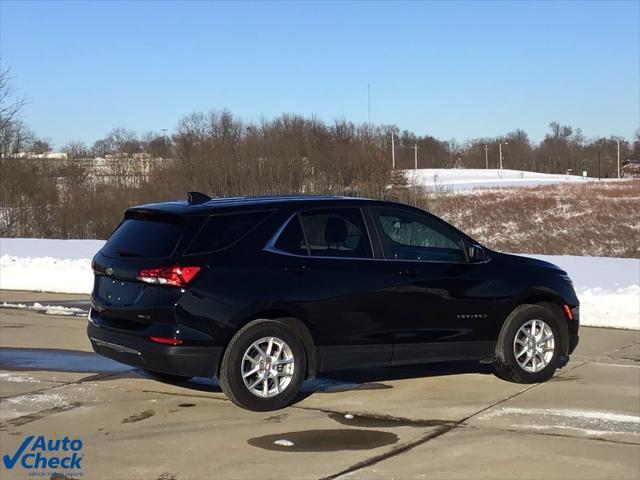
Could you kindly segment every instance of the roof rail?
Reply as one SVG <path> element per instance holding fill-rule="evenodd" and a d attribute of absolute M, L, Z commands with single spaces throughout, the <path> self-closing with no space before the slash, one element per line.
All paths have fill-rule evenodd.
<path fill-rule="evenodd" d="M 200 192 L 188 192 L 187 194 L 188 204 L 191 205 L 195 205 L 205 203 L 213 199 L 209 196 Z"/>

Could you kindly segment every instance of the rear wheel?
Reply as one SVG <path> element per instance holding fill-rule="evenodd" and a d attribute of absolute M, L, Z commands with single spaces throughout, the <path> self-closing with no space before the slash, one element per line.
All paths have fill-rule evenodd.
<path fill-rule="evenodd" d="M 566 344 L 565 331 L 554 313 L 541 305 L 528 304 L 518 306 L 509 316 L 502 327 L 496 347 L 496 359 L 494 365 L 497 376 L 506 380 L 521 383 L 536 383 L 543 382 L 551 378 L 558 367 Z"/>
<path fill-rule="evenodd" d="M 306 355 L 302 341 L 284 324 L 275 320 L 256 320 L 241 329 L 230 342 L 225 352 L 221 366 L 219 378 L 220 386 L 229 399 L 241 407 L 256 411 L 266 411 L 280 409 L 290 404 L 295 398 L 304 379 L 306 368 Z"/>

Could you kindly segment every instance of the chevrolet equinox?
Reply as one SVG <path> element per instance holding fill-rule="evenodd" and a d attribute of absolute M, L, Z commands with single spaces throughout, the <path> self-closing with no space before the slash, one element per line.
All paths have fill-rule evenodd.
<path fill-rule="evenodd" d="M 492 363 L 498 377 L 515 382 L 534 383 L 546 381 L 566 362 L 578 343 L 579 303 L 567 273 L 551 263 L 492 251 L 437 217 L 416 208 L 392 202 L 352 198 L 311 196 L 214 198 L 192 191 L 186 200 L 145 205 L 126 209 L 124 218 L 92 262 L 95 275 L 87 332 L 95 352 L 176 382 L 193 377 L 217 377 L 222 390 L 236 405 L 256 411 L 276 410 L 293 402 L 303 381 L 321 372 L 355 368 L 465 360 Z"/>

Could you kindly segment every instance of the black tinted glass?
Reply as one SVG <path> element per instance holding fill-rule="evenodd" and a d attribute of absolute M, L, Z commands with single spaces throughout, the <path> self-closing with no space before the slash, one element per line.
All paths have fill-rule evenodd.
<path fill-rule="evenodd" d="M 110 257 L 153 258 L 171 257 L 185 227 L 179 223 L 169 223 L 160 221 L 144 219 L 127 219 L 116 229 L 103 248 L 102 253 Z"/>
<path fill-rule="evenodd" d="M 358 208 L 345 208 L 343 209 L 336 209 L 306 212 L 301 215 L 301 219 L 311 256 L 324 256 L 368 258 L 372 257 L 370 245 L 362 215 Z"/>
<path fill-rule="evenodd" d="M 251 212 L 247 213 L 211 216 L 188 249 L 187 254 L 195 254 L 220 250 L 228 247 L 248 233 L 268 216 L 271 212 Z"/>
<path fill-rule="evenodd" d="M 294 216 L 289 222 L 278 238 L 274 246 L 277 249 L 286 252 L 299 255 L 308 255 L 304 235 L 297 216 Z"/>

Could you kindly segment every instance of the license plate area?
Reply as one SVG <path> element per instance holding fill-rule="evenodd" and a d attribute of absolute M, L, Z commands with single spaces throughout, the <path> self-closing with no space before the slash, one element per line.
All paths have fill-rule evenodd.
<path fill-rule="evenodd" d="M 134 305 L 140 297 L 144 288 L 142 283 L 119 280 L 111 277 L 101 276 L 98 279 L 98 296 L 105 304 L 112 306 L 127 306 Z"/>

